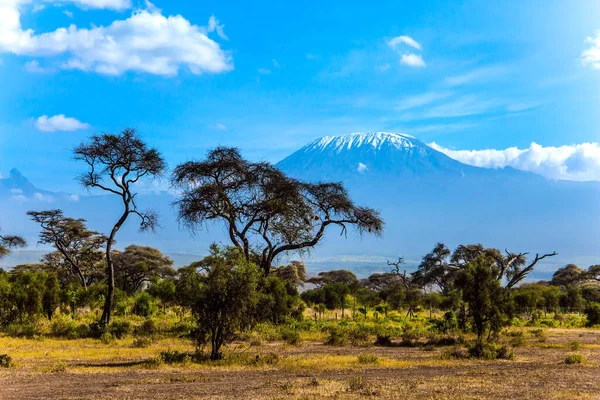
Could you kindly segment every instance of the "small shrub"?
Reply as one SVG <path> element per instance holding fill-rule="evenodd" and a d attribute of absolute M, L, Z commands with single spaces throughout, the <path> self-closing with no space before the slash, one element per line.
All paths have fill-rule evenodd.
<path fill-rule="evenodd" d="M 79 337 L 78 326 L 74 320 L 70 316 L 62 314 L 54 316 L 51 323 L 50 331 L 53 336 L 60 337 L 66 337 L 70 339 L 75 339 Z"/>
<path fill-rule="evenodd" d="M 545 330 L 539 328 L 537 329 L 533 329 L 529 330 L 529 332 L 533 337 L 537 338 L 539 342 L 544 342 L 547 340 L 547 336 L 546 335 Z"/>
<path fill-rule="evenodd" d="M 134 314 L 140 316 L 144 317 L 148 317 L 154 314 L 156 310 L 156 305 L 153 297 L 149 293 L 144 291 L 139 294 L 136 298 L 133 306 L 133 310 Z"/>
<path fill-rule="evenodd" d="M 357 376 L 352 378 L 348 381 L 348 391 L 355 391 L 353 392 L 365 390 L 364 389 L 366 388 L 366 383 L 362 376 Z"/>
<path fill-rule="evenodd" d="M 134 329 L 134 333 L 141 335 L 147 336 L 156 334 L 157 333 L 157 329 L 156 322 L 152 319 L 146 319 L 142 324 Z"/>
<path fill-rule="evenodd" d="M 152 345 L 154 341 L 151 337 L 145 337 L 141 336 L 135 338 L 132 344 L 132 347 L 137 348 L 144 348 L 148 347 Z"/>
<path fill-rule="evenodd" d="M 587 317 L 587 321 L 586 325 L 589 326 L 599 325 L 600 323 L 600 303 L 591 303 L 586 307 L 584 311 Z"/>
<path fill-rule="evenodd" d="M 105 332 L 100 336 L 100 340 L 103 344 L 108 345 L 114 342 L 115 341 L 115 337 L 110 333 L 109 332 Z"/>
<path fill-rule="evenodd" d="M 462 347 L 458 346 L 455 346 L 454 348 L 448 349 L 443 352 L 442 353 L 441 358 L 444 359 L 464 359 L 468 358 L 468 354 L 466 350 Z"/>
<path fill-rule="evenodd" d="M 111 323 L 108 327 L 107 332 L 111 334 L 118 339 L 122 339 L 126 335 L 130 333 L 132 329 L 132 323 L 128 320 L 122 320 L 120 321 L 115 321 Z"/>
<path fill-rule="evenodd" d="M 361 346 L 367 344 L 369 339 L 369 333 L 368 328 L 363 325 L 355 325 L 349 329 L 348 333 L 348 337 L 350 342 L 353 346 Z"/>
<path fill-rule="evenodd" d="M 565 364 L 580 364 L 584 362 L 585 362 L 585 357 L 581 354 L 575 353 L 574 353 L 567 355 L 567 356 L 564 361 Z"/>
<path fill-rule="evenodd" d="M 518 336 L 511 337 L 510 344 L 512 347 L 522 347 L 525 343 L 526 342 L 524 336 L 522 335 Z"/>
<path fill-rule="evenodd" d="M 283 340 L 287 343 L 291 345 L 299 345 L 301 342 L 300 332 L 297 330 L 293 328 L 289 327 L 286 327 L 281 329 L 281 336 Z"/>
<path fill-rule="evenodd" d="M 344 346 L 347 344 L 348 340 L 347 330 L 342 327 L 331 327 L 327 338 L 324 344 L 335 346 Z"/>
<path fill-rule="evenodd" d="M 490 360 L 501 359 L 514 359 L 514 354 L 511 350 L 506 344 L 502 345 L 495 343 L 487 342 L 475 342 L 467 345 L 467 351 L 470 358 L 486 359 Z"/>
<path fill-rule="evenodd" d="M 159 358 L 163 363 L 168 364 L 182 363 L 190 361 L 192 357 L 189 353 L 185 352 L 181 352 L 176 350 L 168 350 L 160 353 Z"/>
<path fill-rule="evenodd" d="M 67 364 L 63 362 L 57 362 L 59 363 L 55 363 L 49 370 L 49 372 L 54 373 L 61 373 L 66 372 L 67 368 Z"/>
<path fill-rule="evenodd" d="M 9 368 L 13 366 L 14 364 L 11 357 L 7 354 L 0 354 L 0 367 L 5 368 Z"/>
<path fill-rule="evenodd" d="M 358 363 L 361 364 L 377 364 L 379 361 L 379 357 L 373 354 L 361 354 L 357 356 Z"/>
<path fill-rule="evenodd" d="M 581 347 L 581 343 L 578 341 L 570 341 L 568 344 L 569 349 L 573 351 L 579 350 Z"/>
<path fill-rule="evenodd" d="M 376 346 L 387 347 L 391 347 L 392 345 L 392 341 L 390 335 L 378 334 L 377 333 L 376 338 L 374 345 Z"/>
<path fill-rule="evenodd" d="M 38 327 L 36 323 L 25 323 L 21 324 L 12 324 L 7 327 L 5 331 L 8 336 L 17 337 L 22 337 L 30 339 L 36 337 L 39 333 Z"/>
<path fill-rule="evenodd" d="M 410 324 L 405 324 L 402 330 L 401 337 L 401 341 L 400 345 L 402 346 L 413 347 L 417 345 L 419 340 L 426 335 L 424 331 L 415 326 Z"/>
<path fill-rule="evenodd" d="M 268 365 L 270 366 L 278 364 L 279 360 L 279 356 L 277 354 L 273 353 L 267 353 L 269 354 L 260 355 L 256 355 L 255 361 L 251 364 L 259 366 L 264 365 Z"/>

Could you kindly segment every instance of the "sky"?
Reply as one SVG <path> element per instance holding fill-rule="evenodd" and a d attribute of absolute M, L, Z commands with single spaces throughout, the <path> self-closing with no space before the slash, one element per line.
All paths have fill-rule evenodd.
<path fill-rule="evenodd" d="M 384 131 L 408 133 L 461 161 L 484 167 L 510 166 L 539 173 L 551 179 L 600 180 L 600 6 L 597 1 L 509 0 L 503 2 L 477 1 L 393 1 L 373 3 L 362 1 L 254 2 L 157 0 L 153 3 L 131 0 L 0 0 L 0 174 L 16 167 L 41 189 L 76 192 L 77 163 L 72 160 L 71 149 L 90 135 L 135 127 L 150 144 L 160 149 L 170 165 L 204 156 L 207 150 L 218 145 L 238 146 L 249 159 L 277 162 L 316 137 L 362 131 Z"/>

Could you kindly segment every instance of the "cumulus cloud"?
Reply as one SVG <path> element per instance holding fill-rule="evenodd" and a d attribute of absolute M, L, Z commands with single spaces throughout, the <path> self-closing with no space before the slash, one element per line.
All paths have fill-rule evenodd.
<path fill-rule="evenodd" d="M 417 55 L 413 53 L 408 53 L 410 54 L 402 54 L 400 62 L 401 64 L 413 67 L 425 67 L 426 65 L 421 55 Z"/>
<path fill-rule="evenodd" d="M 434 142 L 429 145 L 435 149 L 444 153 L 450 157 L 463 163 L 485 168 L 497 168 L 510 167 L 539 174 L 550 179 L 559 179 L 579 181 L 600 181 L 600 143 L 586 143 L 556 147 L 545 147 L 535 143 L 531 144 L 529 148 L 523 149 L 513 147 L 502 150 L 491 149 L 479 150 L 455 150 L 442 147 Z"/>
<path fill-rule="evenodd" d="M 590 66 L 596 69 L 600 69 L 600 30 L 598 30 L 595 37 L 587 37 L 586 42 L 591 44 L 591 47 L 583 51 L 581 55 L 581 61 L 583 66 Z"/>
<path fill-rule="evenodd" d="M 38 130 L 42 132 L 69 131 L 75 131 L 80 130 L 87 129 L 91 126 L 89 124 L 81 122 L 75 118 L 67 117 L 63 114 L 59 114 L 51 117 L 44 115 L 40 117 L 35 121 L 35 125 Z"/>
<path fill-rule="evenodd" d="M 271 70 L 264 68 L 258 68 L 258 73 L 262 75 L 269 75 L 271 74 Z"/>
<path fill-rule="evenodd" d="M 209 125 L 208 128 L 214 130 L 223 131 L 228 129 L 229 128 L 225 125 L 221 123 L 217 123 L 215 124 Z"/>
<path fill-rule="evenodd" d="M 422 49 L 420 44 L 412 38 L 408 36 L 398 36 L 391 39 L 387 42 L 388 46 L 393 50 L 401 54 L 400 64 L 412 67 L 425 67 L 426 65 L 421 55 L 410 52 L 403 51 L 402 47 L 406 48 L 407 46 L 420 51 Z"/>
<path fill-rule="evenodd" d="M 128 71 L 135 71 L 167 76 L 176 75 L 183 66 L 194 74 L 227 72 L 233 69 L 231 57 L 213 40 L 208 37 L 208 33 L 215 32 L 222 38 L 226 38 L 222 26 L 212 15 L 206 27 L 195 25 L 180 15 L 166 17 L 155 7 L 148 3 L 146 9 L 134 11 L 128 19 L 114 21 L 108 26 L 93 26 L 89 28 L 80 28 L 73 24 L 67 27 L 58 28 L 54 31 L 38 34 L 31 29 L 22 30 L 21 21 L 21 7 L 23 0 L 0 0 L 0 53 L 10 53 L 23 56 L 46 57 L 58 58 L 63 69 L 76 69 L 110 75 L 120 75 Z M 121 9 L 130 7 L 130 3 L 121 0 L 77 0 L 72 2 L 86 7 Z"/>
<path fill-rule="evenodd" d="M 362 174 L 366 173 L 368 171 L 368 167 L 364 164 L 363 163 L 359 163 L 357 169 L 358 172 Z"/>
<path fill-rule="evenodd" d="M 416 41 L 412 38 L 408 36 L 398 36 L 393 38 L 388 41 L 388 46 L 392 48 L 392 49 L 396 49 L 398 46 L 402 44 L 407 45 L 418 50 L 421 50 L 421 45 Z"/>
<path fill-rule="evenodd" d="M 84 9 L 91 8 L 100 9 L 123 10 L 131 8 L 131 0 L 46 0 L 47 2 L 52 3 L 57 3 L 62 4 L 67 3 L 71 3 L 79 7 Z"/>
<path fill-rule="evenodd" d="M 36 60 L 31 60 L 33 61 L 26 62 L 24 65 L 24 69 L 26 72 L 35 73 L 43 73 L 48 72 L 47 70 L 40 66 L 39 62 Z"/>

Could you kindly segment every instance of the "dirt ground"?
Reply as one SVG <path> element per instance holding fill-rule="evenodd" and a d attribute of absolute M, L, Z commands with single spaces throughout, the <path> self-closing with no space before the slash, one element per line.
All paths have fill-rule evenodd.
<path fill-rule="evenodd" d="M 526 333 L 527 343 L 515 349 L 516 359 L 508 361 L 441 360 L 442 347 L 434 349 L 395 347 L 332 347 L 317 343 L 304 343 L 295 347 L 276 342 L 244 349 L 239 345 L 227 350 L 235 352 L 243 351 L 260 356 L 278 354 L 278 362 L 272 365 L 249 366 L 235 365 L 180 364 L 173 366 L 152 364 L 147 361 L 166 349 L 191 349 L 188 342 L 165 340 L 143 349 L 133 348 L 127 340 L 108 345 L 89 340 L 33 340 L 0 338 L 0 353 L 9 352 L 16 364 L 14 368 L 0 368 L 0 399 L 188 399 L 207 398 L 282 399 L 357 398 L 368 397 L 390 399 L 518 399 L 522 398 L 547 399 L 600 398 L 600 331 L 583 329 L 548 329 L 543 341 Z M 587 361 L 580 365 L 566 365 L 563 361 L 567 355 L 574 352 L 584 355 Z M 356 357 L 361 354 L 377 355 L 377 363 L 361 364 Z M 579 342 L 580 348 L 572 351 L 573 341 Z"/>

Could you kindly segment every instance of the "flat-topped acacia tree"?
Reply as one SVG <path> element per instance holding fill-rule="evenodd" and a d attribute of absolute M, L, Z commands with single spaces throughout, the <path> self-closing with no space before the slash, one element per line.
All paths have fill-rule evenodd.
<path fill-rule="evenodd" d="M 4 235 L 0 234 L 0 258 L 7 256 L 13 248 L 24 247 L 26 246 L 26 242 L 21 236 L 11 235 Z"/>
<path fill-rule="evenodd" d="M 381 235 L 384 225 L 379 213 L 371 208 L 356 206 L 341 183 L 307 183 L 289 177 L 269 163 L 261 162 L 256 163 L 245 160 L 236 148 L 219 147 L 209 152 L 206 160 L 186 162 L 176 167 L 172 175 L 172 185 L 181 191 L 181 197 L 176 203 L 179 219 L 192 231 L 211 221 L 217 220 L 225 223 L 228 235 L 233 245 L 240 249 L 248 260 L 255 262 L 268 274 L 276 257 L 283 253 L 306 252 L 319 243 L 328 227 L 338 227 L 344 235 L 349 227 L 353 228 L 360 234 L 367 233 Z"/>
<path fill-rule="evenodd" d="M 90 189 L 95 188 L 118 196 L 123 204 L 122 213 L 114 225 L 107 239 L 105 253 L 106 262 L 107 294 L 100 323 L 103 327 L 110 323 L 111 313 L 114 296 L 115 280 L 114 266 L 110 255 L 116 234 L 130 215 L 138 216 L 140 223 L 140 230 L 144 231 L 149 230 L 154 231 L 157 225 L 157 215 L 153 210 L 139 211 L 136 202 L 136 193 L 133 186 L 142 179 L 154 179 L 161 176 L 166 169 L 166 163 L 157 149 L 151 148 L 139 137 L 135 129 L 128 128 L 117 134 L 106 133 L 94 136 L 86 143 L 82 143 L 73 150 L 75 159 L 84 162 L 89 169 L 78 177 L 83 187 Z"/>

